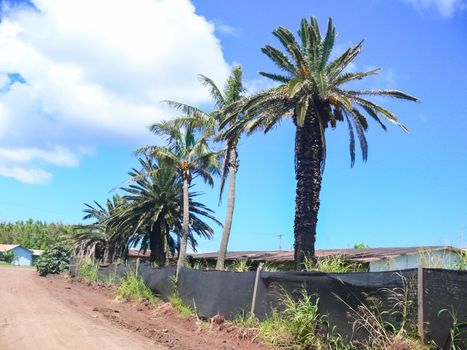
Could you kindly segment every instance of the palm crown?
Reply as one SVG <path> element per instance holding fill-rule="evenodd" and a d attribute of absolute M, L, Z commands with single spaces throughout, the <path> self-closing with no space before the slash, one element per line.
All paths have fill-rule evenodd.
<path fill-rule="evenodd" d="M 297 127 L 303 127 L 306 118 L 313 114 L 318 115 L 323 147 L 323 163 L 325 158 L 325 135 L 324 130 L 330 126 L 334 129 L 338 121 L 346 121 L 350 132 L 350 148 L 352 166 L 355 159 L 354 132 L 355 130 L 360 143 L 363 159 L 366 160 L 368 148 L 364 133 L 368 127 L 368 117 L 372 118 L 386 130 L 383 120 L 387 120 L 407 131 L 406 127 L 400 123 L 393 113 L 381 106 L 367 99 L 367 96 L 381 96 L 416 101 L 417 98 L 397 90 L 345 90 L 344 84 L 378 74 L 379 68 L 361 72 L 349 72 L 345 70 L 362 51 L 363 41 L 349 48 L 343 54 L 332 60 L 330 59 L 337 31 L 329 18 L 326 35 L 322 38 L 316 18 L 312 17 L 310 21 L 303 19 L 298 33 L 299 41 L 287 28 L 279 27 L 272 32 L 285 48 L 285 52 L 268 45 L 261 50 L 282 70 L 282 74 L 260 73 L 264 76 L 280 83 L 278 87 L 260 93 L 252 97 L 245 107 L 254 118 L 249 120 L 247 128 L 250 132 L 261 129 L 267 132 L 276 125 L 285 116 L 293 116 L 293 120 Z"/>

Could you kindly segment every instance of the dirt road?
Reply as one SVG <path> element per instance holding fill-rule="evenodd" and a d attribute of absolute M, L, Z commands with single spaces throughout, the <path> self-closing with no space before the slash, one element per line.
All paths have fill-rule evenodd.
<path fill-rule="evenodd" d="M 80 312 L 75 308 L 56 299 L 47 288 L 47 279 L 39 277 L 33 268 L 0 266 L 0 349 L 5 350 L 40 349 L 78 349 L 155 349 L 162 350 L 167 348 L 153 344 L 149 339 L 133 332 L 117 327 L 105 318 L 91 309 Z"/>
<path fill-rule="evenodd" d="M 222 319 L 214 318 L 209 322 L 201 321 L 194 316 L 181 317 L 171 305 L 161 301 L 156 305 L 135 303 L 117 302 L 112 289 L 102 285 L 85 283 L 69 278 L 65 275 L 50 275 L 45 278 L 39 277 L 34 269 L 28 268 L 0 266 L 0 350 L 44 349 L 48 350 L 63 349 L 83 350 L 94 349 L 122 349 L 187 350 L 269 350 L 266 346 L 256 341 L 257 330 L 251 329 L 240 329 Z"/>

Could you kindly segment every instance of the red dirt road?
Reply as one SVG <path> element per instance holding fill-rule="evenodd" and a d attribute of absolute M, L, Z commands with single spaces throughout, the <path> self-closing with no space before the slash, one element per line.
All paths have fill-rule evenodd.
<path fill-rule="evenodd" d="M 211 323 L 201 322 L 193 316 L 185 318 L 179 316 L 177 311 L 167 303 L 160 303 L 157 307 L 134 303 L 122 303 L 115 301 L 112 290 L 103 286 L 91 285 L 68 278 L 64 275 L 43 277 L 39 277 L 34 269 L 0 266 L 0 350 L 33 349 L 43 350 L 64 349 L 109 349 L 200 350 L 267 350 L 267 347 L 254 341 L 257 332 L 253 330 L 238 329 L 220 318 L 214 318 Z"/>
<path fill-rule="evenodd" d="M 38 349 L 155 349 L 163 350 L 168 348 L 152 344 L 150 340 L 142 336 L 114 326 L 96 313 L 88 312 L 80 313 L 70 306 L 55 298 L 46 287 L 47 280 L 38 276 L 36 271 L 32 268 L 0 266 L 0 349 L 5 350 Z"/>

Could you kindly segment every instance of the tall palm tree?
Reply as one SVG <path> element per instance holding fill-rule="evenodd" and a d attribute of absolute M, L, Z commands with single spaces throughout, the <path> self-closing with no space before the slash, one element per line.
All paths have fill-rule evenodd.
<path fill-rule="evenodd" d="M 320 202 L 319 198 L 326 155 L 326 145 L 325 132 L 328 127 L 335 128 L 338 121 L 347 123 L 350 139 L 351 167 L 355 159 L 355 131 L 360 144 L 363 160 L 367 160 L 368 148 L 365 136 L 368 126 L 367 116 L 373 119 L 386 131 L 386 127 L 382 120 L 387 120 L 407 131 L 406 127 L 401 124 L 393 113 L 367 98 L 369 96 L 382 96 L 418 102 L 417 98 L 396 90 L 368 90 L 348 89 L 343 85 L 378 73 L 379 69 L 360 72 L 351 72 L 346 70 L 362 50 L 362 42 L 347 49 L 343 54 L 331 60 L 336 32 L 330 17 L 324 38 L 322 38 L 316 18 L 312 17 L 309 21 L 303 18 L 298 34 L 298 40 L 287 28 L 279 27 L 272 32 L 284 47 L 283 51 L 268 45 L 261 49 L 280 69 L 281 73 L 273 73 L 259 72 L 264 76 L 278 83 L 277 87 L 261 92 L 250 98 L 245 107 L 251 117 L 236 125 L 233 129 L 246 128 L 251 132 L 261 129 L 266 133 L 276 126 L 284 118 L 291 118 L 296 128 L 295 139 L 295 175 L 297 183 L 294 227 L 295 245 L 295 269 L 302 269 L 305 256 L 314 260 L 316 231 Z"/>
<path fill-rule="evenodd" d="M 156 157 L 160 163 L 161 167 L 166 167 L 176 172 L 180 177 L 182 183 L 183 205 L 182 211 L 183 215 L 179 255 L 177 266 L 177 276 L 182 266 L 185 266 L 187 245 L 190 231 L 189 200 L 189 188 L 194 177 L 200 176 L 207 185 L 213 186 L 213 180 L 212 175 L 218 172 L 219 168 L 218 161 L 218 154 L 210 149 L 208 144 L 208 140 L 211 135 L 208 131 L 196 138 L 193 128 L 189 126 L 180 128 L 176 127 L 170 121 L 164 121 L 150 126 L 150 130 L 155 134 L 165 138 L 168 145 L 167 147 L 153 146 L 146 146 L 138 150 L 137 153 L 143 153 Z"/>
<path fill-rule="evenodd" d="M 86 225 L 79 225 L 75 226 L 75 232 L 71 237 L 73 249 L 78 256 L 86 256 L 92 254 L 102 255 L 103 262 L 108 263 L 112 263 L 117 258 L 123 258 L 126 253 L 127 247 L 126 242 L 123 242 L 114 236 L 114 231 L 111 225 L 109 225 L 109 219 L 117 214 L 124 203 L 124 199 L 118 195 L 114 195 L 111 199 L 107 200 L 105 207 L 94 201 L 94 206 L 86 203 L 84 211 L 86 214 L 82 220 L 92 219 L 96 221 Z"/>
<path fill-rule="evenodd" d="M 128 173 L 133 181 L 129 186 L 121 189 L 126 193 L 123 197 L 126 203 L 116 216 L 112 218 L 110 224 L 116 228 L 116 235 L 124 236 L 129 245 L 139 245 L 144 252 L 150 247 L 150 261 L 154 261 L 159 265 L 166 264 L 167 254 L 170 250 L 173 254 L 175 250 L 175 240 L 170 233 L 180 235 L 182 227 L 182 196 L 180 179 L 172 168 L 162 167 L 156 162 L 148 158 L 140 160 L 141 170 L 133 169 Z M 215 231 L 201 218 L 207 218 L 216 221 L 211 210 L 207 208 L 202 204 L 193 200 L 199 193 L 189 192 L 189 214 L 191 225 L 189 236 L 192 246 L 196 247 L 196 241 L 193 236 L 193 232 L 210 239 Z"/>
<path fill-rule="evenodd" d="M 235 203 L 235 195 L 236 175 L 239 166 L 237 145 L 242 133 L 242 129 L 235 129 L 239 132 L 232 132 L 226 133 L 220 129 L 220 125 L 228 116 L 230 121 L 223 126 L 226 131 L 229 127 L 240 121 L 243 117 L 241 112 L 243 105 L 245 91 L 242 81 L 242 70 L 240 66 L 236 66 L 232 70 L 231 74 L 228 79 L 222 90 L 217 86 L 213 80 L 208 77 L 203 75 L 199 75 L 202 84 L 208 87 L 216 109 L 209 114 L 195 107 L 181 103 L 172 101 L 166 101 L 169 105 L 184 112 L 186 117 L 179 118 L 174 121 L 175 124 L 192 125 L 201 130 L 211 129 L 216 136 L 217 141 L 225 142 L 225 146 L 223 158 L 223 163 L 221 167 L 221 179 L 219 197 L 219 204 L 221 203 L 225 182 L 229 177 L 229 187 L 226 213 L 223 232 L 217 259 L 216 269 L 223 270 L 226 256 L 233 218 Z"/>

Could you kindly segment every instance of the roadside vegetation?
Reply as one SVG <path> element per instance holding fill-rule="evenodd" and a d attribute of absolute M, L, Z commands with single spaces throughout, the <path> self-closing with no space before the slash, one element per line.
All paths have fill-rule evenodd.
<path fill-rule="evenodd" d="M 123 277 L 119 282 L 116 288 L 115 293 L 118 300 L 123 301 L 127 301 L 144 302 L 154 303 L 156 299 L 150 288 L 146 285 L 143 279 L 134 272 L 130 272 Z"/>
<path fill-rule="evenodd" d="M 77 277 L 89 283 L 91 283 L 98 282 L 99 278 L 98 269 L 98 263 L 90 259 L 86 259 L 78 263 L 76 267 L 76 271 Z"/>
<path fill-rule="evenodd" d="M 38 272 L 40 276 L 45 276 L 49 274 L 58 274 L 65 271 L 69 270 L 70 258 L 70 250 L 68 246 L 62 242 L 59 242 L 44 251 L 38 259 L 36 263 L 36 267 Z"/>

